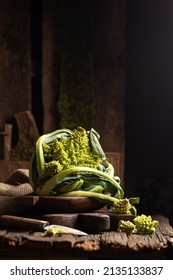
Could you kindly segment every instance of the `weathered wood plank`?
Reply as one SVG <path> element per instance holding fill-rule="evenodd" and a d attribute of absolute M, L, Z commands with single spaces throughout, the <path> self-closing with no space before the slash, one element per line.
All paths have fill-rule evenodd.
<path fill-rule="evenodd" d="M 29 212 L 30 216 L 32 212 L 37 201 L 37 197 L 35 196 L 28 196 L 26 197 L 20 196 L 20 194 L 21 188 L 17 196 L 0 196 L 0 215 L 6 214 L 9 215 L 19 215 L 19 216 L 28 214 Z M 28 190 L 25 185 L 24 190 L 26 191 Z"/>
<path fill-rule="evenodd" d="M 1 238 L 0 247 L 0 259 L 3 255 L 8 259 L 8 253 L 16 259 L 22 256 L 27 259 L 31 258 L 34 256 L 41 259 L 48 258 L 56 259 L 67 258 L 87 258 L 94 259 L 92 258 L 117 259 L 163 259 L 170 255 L 169 254 L 165 254 L 166 250 L 170 248 L 170 244 L 167 231 L 166 236 L 160 232 L 158 227 L 158 232 L 152 235 L 139 235 L 135 234 L 128 236 L 124 233 L 118 233 L 114 231 L 97 234 L 90 234 L 87 236 L 78 236 L 67 234 L 63 235 L 60 237 L 44 237 L 42 232 L 14 231 L 8 231 L 1 229 L 0 232 L 0 240 Z M 173 230 L 166 221 L 164 226 L 169 228 L 169 237 L 173 235 Z M 161 237 L 158 240 L 158 233 Z M 161 218 L 161 228 L 163 221 Z M 164 244 L 160 241 L 164 239 Z"/>
<path fill-rule="evenodd" d="M 10 159 L 13 160 L 19 160 L 30 161 L 30 159 L 35 149 L 35 145 L 38 138 L 39 138 L 39 134 L 35 120 L 33 115 L 30 111 L 26 110 L 15 114 L 14 117 L 16 121 L 18 129 L 18 140 L 16 146 L 11 150 Z"/>
<path fill-rule="evenodd" d="M 42 219 L 48 221 L 50 225 L 52 224 L 66 226 L 74 228 L 77 228 L 78 219 L 78 215 L 80 215 L 77 213 L 60 213 L 56 214 L 48 214 L 42 215 Z"/>
<path fill-rule="evenodd" d="M 79 216 L 78 221 L 78 225 L 80 229 L 87 232 L 88 233 L 92 233 L 96 232 L 105 231 L 110 229 L 110 220 L 109 216 L 105 213 L 80 213 Z"/>
<path fill-rule="evenodd" d="M 102 246 L 104 243 L 104 246 L 108 246 L 112 247 L 113 246 L 115 248 L 123 248 L 127 246 L 127 241 L 128 239 L 126 235 L 127 234 L 115 232 L 111 231 L 112 232 L 107 232 L 102 234 L 101 236 L 101 240 Z"/>
<path fill-rule="evenodd" d="M 92 42 L 93 51 L 92 55 L 93 63 L 93 89 L 95 100 L 95 118 L 92 126 L 98 131 L 101 136 L 101 142 L 105 151 L 110 152 L 118 152 L 124 154 L 124 121 L 125 116 L 124 112 L 125 74 L 125 68 L 124 64 L 125 54 L 125 33 L 126 11 L 126 1 L 113 0 L 103 1 L 95 0 L 97 1 L 91 1 L 91 10 Z"/>
<path fill-rule="evenodd" d="M 25 110 L 31 110 L 31 80 L 30 75 L 31 71 L 30 66 L 30 0 L 16 0 L 12 1 L 8 0 L 0 0 L 0 32 L 1 36 L 0 41 L 0 96 L 1 100 L 0 107 L 0 127 L 1 131 L 4 127 L 4 123 L 11 122 L 15 113 Z"/>
<path fill-rule="evenodd" d="M 43 128 L 45 133 L 50 132 L 58 128 L 58 119 L 57 104 L 59 89 L 59 73 L 60 69 L 59 60 L 59 40 L 57 34 L 57 30 L 58 26 L 56 25 L 57 21 L 58 3 L 60 1 L 52 0 L 53 1 L 46 0 L 42 0 L 43 6 L 43 80 L 42 84 L 43 90 L 43 95 L 44 117 L 44 121 Z"/>

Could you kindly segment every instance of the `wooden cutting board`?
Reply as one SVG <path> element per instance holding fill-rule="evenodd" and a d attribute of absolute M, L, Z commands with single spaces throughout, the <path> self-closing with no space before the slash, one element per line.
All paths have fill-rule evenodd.
<path fill-rule="evenodd" d="M 63 197 L 59 198 L 51 197 L 43 197 L 28 195 L 21 197 L 0 197 L 0 215 L 16 215 L 31 218 L 29 217 L 47 221 L 51 224 L 56 224 L 64 226 L 72 227 L 84 231 L 88 233 L 95 233 L 103 231 L 117 230 L 118 223 L 120 219 L 127 220 L 133 220 L 134 216 L 127 214 L 116 214 L 108 212 L 105 208 L 103 204 L 96 200 L 85 197 L 71 197 L 67 198 Z M 13 226 L 15 230 L 15 222 Z"/>
<path fill-rule="evenodd" d="M 47 213 L 51 214 L 52 213 L 75 213 L 93 211 L 100 209 L 105 205 L 100 202 L 92 198 L 84 197 L 58 197 L 44 196 L 30 195 L 26 195 L 24 196 L 0 196 L 0 215 L 5 214 L 9 214 L 24 213 L 29 211 L 34 212 L 38 212 L 47 214 Z"/>
<path fill-rule="evenodd" d="M 132 221 L 134 218 L 134 216 L 130 214 L 117 214 L 106 212 L 101 213 L 99 212 L 91 212 L 87 213 L 83 213 L 73 214 L 67 213 L 61 214 L 63 213 L 57 214 L 47 214 L 40 216 L 41 219 L 46 220 L 51 224 L 56 224 L 75 228 L 84 231 L 88 233 L 95 233 L 105 231 L 117 231 L 118 224 L 120 220 L 128 220 Z"/>

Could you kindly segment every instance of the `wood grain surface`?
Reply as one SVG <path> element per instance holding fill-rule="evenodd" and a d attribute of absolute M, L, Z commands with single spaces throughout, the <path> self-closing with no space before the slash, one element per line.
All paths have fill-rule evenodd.
<path fill-rule="evenodd" d="M 97 234 L 90 234 L 87 236 L 82 236 L 78 237 L 74 235 L 66 234 L 59 237 L 44 237 L 42 232 L 38 231 L 10 230 L 3 228 L 0 229 L 0 258 L 3 259 L 49 259 L 127 259 L 155 259 L 171 259 L 173 255 L 173 229 L 169 224 L 168 219 L 162 216 L 155 216 L 154 218 L 159 220 L 159 226 L 154 234 L 150 235 L 141 235 L 133 234 L 128 237 L 125 233 L 119 233 L 115 231 L 108 231 Z"/>

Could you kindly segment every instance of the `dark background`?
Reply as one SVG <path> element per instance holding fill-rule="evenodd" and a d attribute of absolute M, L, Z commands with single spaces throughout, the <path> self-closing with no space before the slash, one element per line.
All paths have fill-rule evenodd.
<path fill-rule="evenodd" d="M 125 140 L 126 152 L 126 173 L 125 177 L 126 181 L 126 185 L 130 186 L 130 193 L 137 183 L 139 177 L 151 176 L 162 177 L 172 176 L 173 170 L 173 19 L 172 14 L 173 2 L 169 0 L 163 1 L 135 1 L 127 1 L 127 18 L 126 49 L 126 136 Z"/>
<path fill-rule="evenodd" d="M 139 195 L 141 199 L 140 208 L 145 213 L 161 212 L 168 216 L 173 217 L 173 109 L 173 14 L 173 0 L 72 0 L 24 0 L 0 0 L 0 128 L 2 132 L 5 123 L 14 122 L 14 114 L 29 109 L 33 114 L 41 134 L 56 130 L 61 116 L 56 107 L 61 96 L 62 68 L 66 73 L 66 82 L 71 81 L 70 90 L 77 75 L 82 90 L 86 90 L 81 73 L 81 59 L 91 53 L 91 58 L 88 62 L 89 72 L 91 79 L 89 83 L 91 90 L 86 91 L 93 99 L 94 107 L 91 118 L 86 117 L 88 124 L 95 128 L 100 133 L 104 151 L 118 154 L 118 160 L 124 158 L 119 165 L 124 171 L 124 186 L 126 197 Z M 69 33 L 75 56 L 68 53 L 72 64 L 71 79 L 68 79 L 68 63 L 63 63 L 61 54 L 64 30 L 69 31 L 69 26 L 74 33 L 74 37 Z M 86 102 L 80 103 L 79 101 L 88 99 L 76 94 L 76 105 L 81 109 Z M 84 47 L 81 53 L 77 51 L 76 44 L 79 48 L 86 39 L 88 45 L 88 49 Z M 62 7 L 68 21 L 60 23 L 63 18 L 59 8 Z M 71 116 L 76 115 L 76 107 L 73 103 Z M 73 94 L 79 88 L 75 87 L 69 95 L 73 101 Z M 0 163 L 7 174 L 3 159 Z M 74 71 L 77 64 L 79 72 Z M 9 169 L 11 172 L 11 164 L 9 160 Z M 69 22 L 68 12 L 71 18 Z M 16 139 L 18 134 L 14 132 Z M 87 108 L 91 109 L 89 103 Z M 1 140 L 5 139 L 1 135 Z"/>

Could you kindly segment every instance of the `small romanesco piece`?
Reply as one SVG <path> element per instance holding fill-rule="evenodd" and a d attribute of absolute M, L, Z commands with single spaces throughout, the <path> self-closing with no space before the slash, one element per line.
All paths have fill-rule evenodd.
<path fill-rule="evenodd" d="M 84 166 L 94 168 L 98 168 L 101 159 L 97 156 L 92 154 L 88 135 L 86 130 L 82 127 L 78 127 L 78 128 L 73 130 L 71 134 L 67 137 L 62 137 L 59 139 L 56 138 L 50 145 L 43 143 L 43 149 L 45 160 L 45 167 L 47 176 L 53 177 L 57 173 L 61 171 L 69 168 L 73 166 Z"/>
<path fill-rule="evenodd" d="M 119 199 L 115 202 L 114 203 L 113 207 L 112 208 L 112 212 L 116 214 L 131 214 L 131 211 L 130 211 L 132 207 L 132 206 L 127 198 L 121 198 L 123 199 Z"/>
<path fill-rule="evenodd" d="M 143 214 L 135 217 L 132 222 L 128 220 L 129 221 L 120 220 L 118 226 L 117 231 L 120 232 L 126 232 L 128 235 L 133 233 L 137 233 L 142 235 L 146 234 L 150 234 L 154 233 L 159 222 L 156 220 L 152 220 L 152 218 L 149 214 L 149 216 L 147 216 Z"/>
<path fill-rule="evenodd" d="M 139 215 L 135 217 L 133 221 L 136 227 L 137 231 L 137 233 L 142 234 L 150 234 L 155 232 L 156 228 L 158 225 L 158 221 L 156 220 L 152 220 L 152 218 L 149 214 L 149 216 L 147 216 L 143 214 L 141 215 L 139 217 Z"/>
<path fill-rule="evenodd" d="M 45 143 L 42 144 L 43 148 L 43 150 L 46 163 L 47 162 L 52 160 L 52 150 L 51 146 Z"/>
<path fill-rule="evenodd" d="M 60 236 L 66 233 L 67 232 L 63 229 L 56 229 L 52 227 L 52 228 L 47 229 L 45 233 L 44 234 L 45 237 L 58 236 Z"/>
<path fill-rule="evenodd" d="M 129 235 L 133 233 L 136 233 L 137 231 L 136 227 L 134 223 L 128 220 L 127 221 L 123 220 L 120 220 L 118 226 L 117 231 L 120 232 L 126 232 L 128 236 Z"/>
<path fill-rule="evenodd" d="M 45 163 L 45 168 L 47 176 L 51 176 L 51 177 L 58 173 L 58 172 L 62 171 L 63 167 L 62 166 L 59 162 L 60 161 L 53 160 L 48 163 Z"/>

